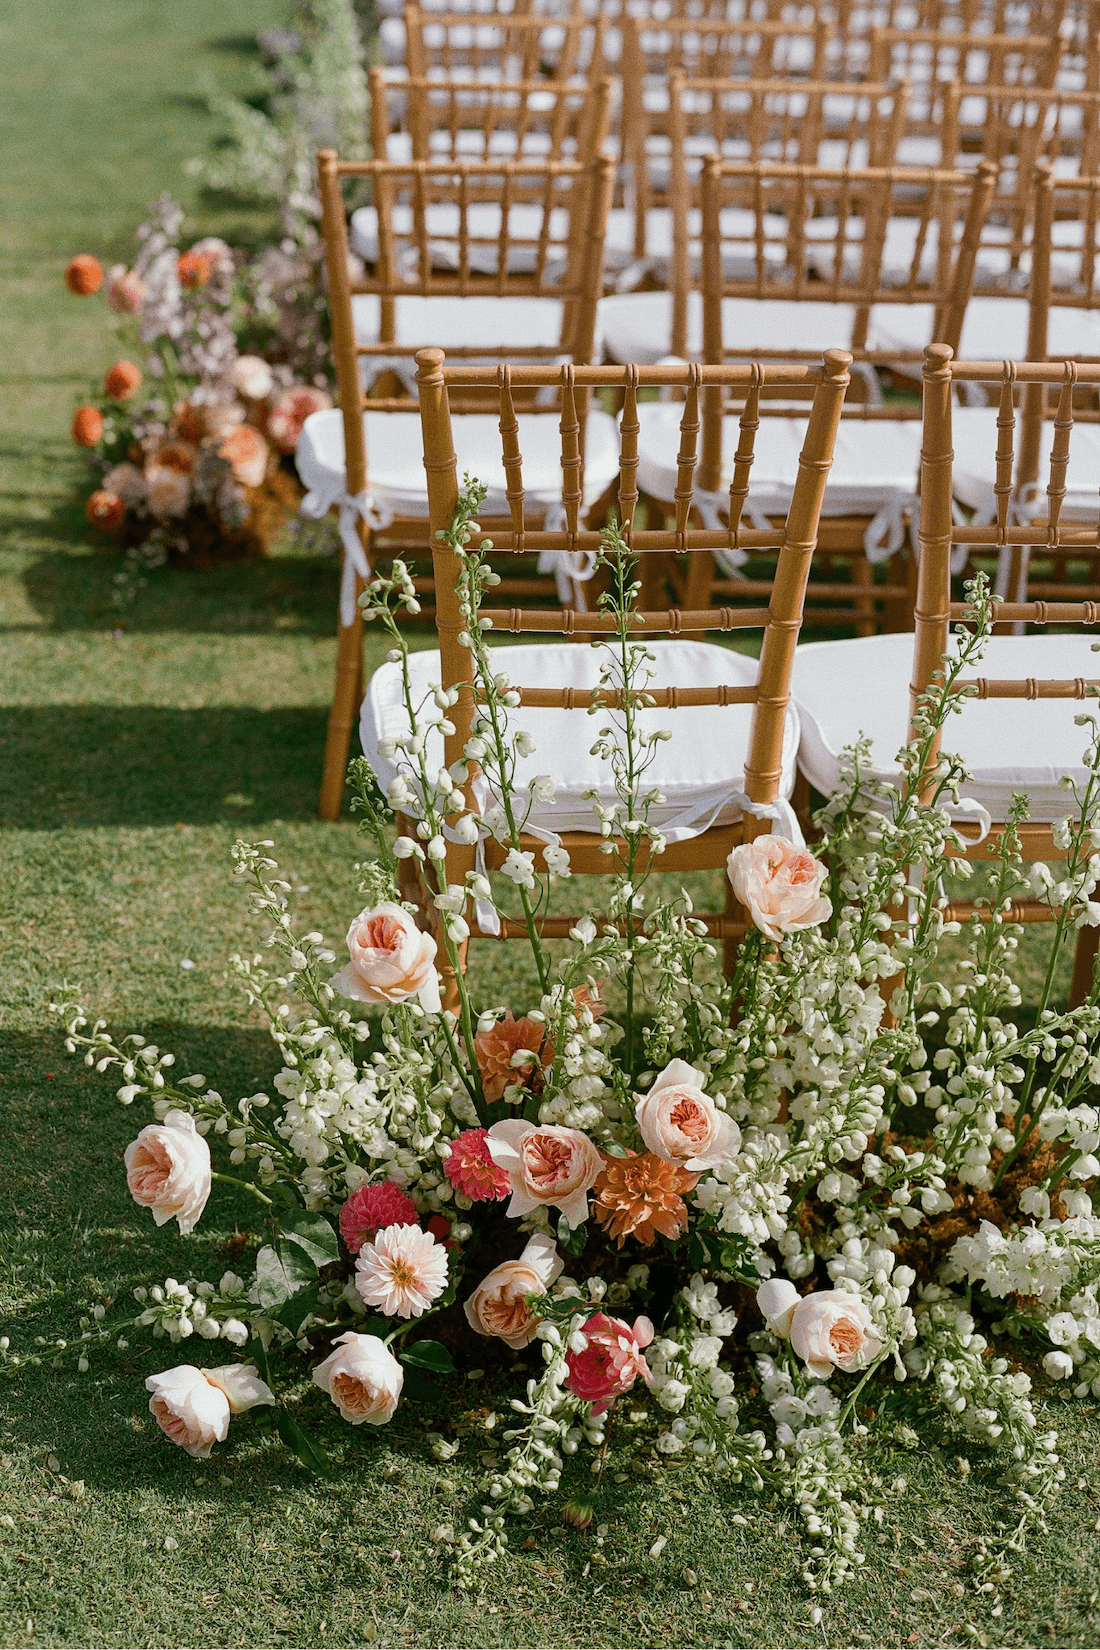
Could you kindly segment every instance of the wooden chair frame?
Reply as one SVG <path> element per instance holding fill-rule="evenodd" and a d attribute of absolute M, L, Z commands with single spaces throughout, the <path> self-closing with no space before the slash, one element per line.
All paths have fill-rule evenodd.
<path fill-rule="evenodd" d="M 634 552 L 704 549 L 727 543 L 768 542 L 779 547 L 779 565 L 770 608 L 698 613 L 675 610 L 637 613 L 632 628 L 645 635 L 761 627 L 765 632 L 756 687 L 665 691 L 654 696 L 659 705 L 754 703 L 752 736 L 745 774 L 746 793 L 753 803 L 774 804 L 778 796 L 784 721 L 790 697 L 790 674 L 835 434 L 849 377 L 847 352 L 829 351 L 821 366 L 510 367 L 503 363 L 496 371 L 448 363 L 440 349 L 417 353 L 419 397 L 430 502 L 442 682 L 459 689 L 458 701 L 449 714 L 455 730 L 444 739 L 447 765 L 462 760 L 475 708 L 471 655 L 457 640 L 463 626 L 457 592 L 458 562 L 444 538 L 460 493 L 451 426 L 450 391 L 493 385 L 497 388 L 510 519 L 491 528 L 494 549 L 519 553 L 532 548 L 588 550 L 599 547 L 599 530 L 580 518 L 581 482 L 577 433 L 582 417 L 581 400 L 599 388 L 622 391 L 620 482 L 614 502 L 628 543 Z M 740 528 L 759 390 L 765 384 L 813 391 L 806 438 L 786 522 L 774 531 Z M 731 487 L 730 528 L 716 533 L 690 526 L 701 394 L 737 389 L 747 398 L 743 433 L 748 459 Z M 566 527 L 556 534 L 528 528 L 513 391 L 554 386 L 559 394 Z M 637 397 L 641 387 L 674 387 L 683 390 L 675 528 L 654 531 L 634 523 L 638 500 Z M 747 813 L 742 821 L 667 847 L 660 866 L 671 871 L 723 866 L 732 846 L 767 829 L 766 822 Z M 611 632 L 611 615 L 502 608 L 484 612 L 494 630 L 585 637 Z M 563 833 L 576 873 L 606 874 L 607 862 L 596 831 Z M 474 848 L 448 843 L 444 874 L 448 884 L 461 884 L 474 863 Z M 520 687 L 520 703 L 581 709 L 572 691 Z M 725 913 L 707 916 L 708 930 L 731 944 L 744 930 L 728 895 Z M 550 917 L 541 925 L 546 935 L 567 934 L 577 918 Z M 503 863 L 504 851 L 492 841 L 486 844 L 489 867 Z M 456 983 L 445 974 L 444 1003 L 455 1002 Z"/>
<path fill-rule="evenodd" d="M 1074 415 L 1073 393 L 1076 386 L 1100 387 L 1100 364 L 1029 362 L 959 362 L 949 347 L 939 343 L 928 346 L 924 356 L 919 559 L 911 701 L 913 712 L 948 650 L 950 623 L 966 619 L 967 605 L 950 601 L 950 562 L 954 547 L 990 544 L 1041 547 L 1054 552 L 1063 546 L 1084 545 L 1093 556 L 1100 556 L 1100 515 L 1094 527 L 1063 523 L 1061 516 Z M 998 405 L 994 526 L 956 524 L 952 504 L 952 408 L 956 384 L 979 383 L 995 388 Z M 1058 399 L 1046 497 L 1048 519 L 1021 525 L 1012 520 L 1011 507 L 1016 481 L 1014 441 L 1017 392 L 1044 391 L 1057 388 Z M 1083 700 L 1100 680 L 978 679 L 959 684 L 977 687 L 978 698 Z M 1027 601 L 999 604 L 997 619 L 1011 623 L 1100 625 L 1100 603 Z M 1079 944 L 1072 989 L 1073 1001 L 1081 1001 L 1090 984 L 1100 932 L 1084 928 Z M 1020 830 L 1025 859 L 1060 858 L 1050 825 L 1028 822 Z M 1015 901 L 1009 921 L 1048 921 L 1049 909 L 1042 901 Z M 967 849 L 967 858 L 989 859 L 996 851 L 989 837 Z M 960 901 L 950 909 L 952 917 L 966 917 L 975 907 Z"/>
<path fill-rule="evenodd" d="M 404 11 L 406 35 L 406 63 L 411 79 L 444 78 L 531 80 L 542 78 L 568 80 L 582 68 L 580 60 L 584 32 L 591 29 L 580 0 L 571 0 L 562 10 L 551 13 L 534 11 L 529 3 L 510 12 L 491 13 L 425 10 L 417 0 L 406 0 Z M 562 41 L 546 74 L 545 39 L 548 31 L 562 32 Z M 598 47 L 592 53 L 594 63 L 598 58 Z M 484 35 L 497 37 L 486 42 Z"/>
<path fill-rule="evenodd" d="M 358 293 L 375 293 L 380 299 L 382 333 L 394 339 L 395 299 L 406 294 L 547 296 L 563 304 L 563 334 L 558 350 L 529 349 L 525 355 L 590 360 L 593 346 L 605 227 L 613 182 L 612 161 L 603 155 L 590 163 L 528 161 L 427 163 L 341 162 L 333 150 L 322 150 L 317 157 L 334 358 L 344 427 L 346 491 L 353 499 L 367 492 L 368 466 L 362 412 L 410 409 L 410 400 L 365 396 L 359 370 L 361 360 L 416 352 L 389 341 L 360 345 L 355 336 L 351 298 Z M 519 277 L 509 273 L 506 236 L 501 239 L 496 276 L 477 276 L 468 268 L 468 243 L 462 233 L 466 205 L 486 179 L 504 179 L 502 225 L 507 227 L 508 180 L 542 176 L 547 193 L 562 183 L 572 192 L 568 262 L 561 280 L 551 279 L 544 236 L 540 238 L 535 274 Z M 339 627 L 335 685 L 328 725 L 320 806 L 321 818 L 338 817 L 351 732 L 362 697 L 362 620 L 357 611 L 353 623 Z M 379 262 L 373 275 L 353 282 L 349 271 L 348 229 L 340 181 L 347 177 L 372 179 L 379 218 Z M 433 271 L 423 211 L 434 179 L 458 179 L 460 264 L 457 274 L 439 275 Z M 415 276 L 402 270 L 395 255 L 388 210 L 395 184 L 404 178 L 416 192 L 416 241 L 419 257 Z M 398 518 L 385 532 L 387 544 L 427 551 L 427 518 Z M 374 551 L 374 531 L 360 519 L 357 530 L 369 567 Z M 528 579 L 521 593 L 532 593 Z"/>

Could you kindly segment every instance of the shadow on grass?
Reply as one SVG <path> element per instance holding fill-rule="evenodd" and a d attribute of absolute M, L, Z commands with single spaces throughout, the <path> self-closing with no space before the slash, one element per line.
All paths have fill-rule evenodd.
<path fill-rule="evenodd" d="M 76 705 L 5 709 L 0 730 L 0 826 L 27 830 L 84 827 L 230 823 L 244 825 L 272 819 L 306 819 L 316 816 L 327 717 L 324 709 L 227 707 L 194 710 Z"/>
<path fill-rule="evenodd" d="M 116 605 L 116 578 L 123 563 L 116 551 L 104 551 L 98 555 L 76 557 L 62 553 L 46 553 L 32 562 L 23 575 L 27 599 L 46 624 L 56 630 L 102 630 L 105 624 L 118 624 L 137 632 L 179 631 L 229 633 L 280 632 L 329 636 L 335 634 L 338 573 L 335 557 L 277 556 L 207 568 L 181 566 L 157 569 L 146 575 L 133 600 L 123 607 Z M 45 527 L 70 542 L 87 541 L 87 528 L 77 510 L 66 506 L 56 511 Z"/>

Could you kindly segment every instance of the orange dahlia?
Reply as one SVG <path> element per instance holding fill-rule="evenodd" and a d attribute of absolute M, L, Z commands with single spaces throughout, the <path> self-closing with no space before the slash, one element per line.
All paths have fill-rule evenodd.
<path fill-rule="evenodd" d="M 699 1177 L 649 1152 L 622 1158 L 607 1158 L 605 1167 L 595 1185 L 595 1216 L 621 1248 L 629 1235 L 644 1245 L 651 1244 L 658 1233 L 670 1239 L 678 1238 L 686 1222 L 688 1213 L 681 1195 L 694 1189 Z"/>
<path fill-rule="evenodd" d="M 66 285 L 71 292 L 81 296 L 90 295 L 99 290 L 104 278 L 102 266 L 94 256 L 87 254 L 82 254 L 73 258 L 67 266 L 65 276 Z"/>
<path fill-rule="evenodd" d="M 520 1085 L 532 1087 L 541 1076 L 542 1069 L 553 1060 L 553 1050 L 548 1038 L 546 1024 L 525 1015 L 516 1021 L 509 1009 L 504 1018 L 476 1036 L 475 1047 L 485 1098 L 490 1103 L 501 1099 L 509 1086 Z M 513 1065 L 512 1056 L 524 1052 L 538 1055 L 538 1060 Z"/>
<path fill-rule="evenodd" d="M 91 405 L 82 405 L 75 410 L 72 425 L 72 439 L 78 445 L 84 447 L 93 447 L 101 440 L 104 432 L 104 420 L 99 409 Z"/>

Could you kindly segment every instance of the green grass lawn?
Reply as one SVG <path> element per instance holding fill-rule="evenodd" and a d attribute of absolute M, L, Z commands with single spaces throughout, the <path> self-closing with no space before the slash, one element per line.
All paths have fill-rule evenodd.
<path fill-rule="evenodd" d="M 199 91 L 204 78 L 247 85 L 250 33 L 286 18 L 281 0 L 42 1 L 4 8 L 0 259 L 0 421 L 0 1043 L 0 1317 L 14 1344 L 71 1334 L 78 1314 L 169 1275 L 219 1274 L 252 1213 L 219 1194 L 194 1239 L 182 1243 L 140 1216 L 125 1191 L 120 1155 L 145 1116 L 122 1110 L 110 1084 L 67 1057 L 46 1006 L 65 982 L 120 1030 L 141 1029 L 230 1093 L 271 1082 L 273 1046 L 226 979 L 226 954 L 253 945 L 253 929 L 227 876 L 235 836 L 273 836 L 305 922 L 338 937 L 353 906 L 354 830 L 314 818 L 334 649 L 336 578 L 331 560 L 287 553 L 257 567 L 153 574 L 122 615 L 113 604 L 115 564 L 92 543 L 80 509 L 83 464 L 66 439 L 73 398 L 113 353 L 101 303 L 69 298 L 60 277 L 73 251 L 122 256 L 146 203 L 164 188 L 180 194 L 199 229 L 254 235 L 263 222 L 237 205 L 199 200 L 180 164 L 211 141 Z M 386 1432 L 345 1428 L 316 1390 L 304 1414 L 338 1464 L 332 1482 L 311 1481 L 270 1436 L 246 1421 L 205 1465 L 169 1448 L 148 1416 L 143 1378 L 188 1353 L 136 1343 L 79 1375 L 40 1370 L 0 1384 L 0 1640 L 6 1645 L 541 1645 L 1098 1644 L 1100 1429 L 1092 1409 L 1051 1401 L 1069 1477 L 1049 1524 L 1004 1590 L 1002 1613 L 966 1588 L 967 1557 L 1007 1509 L 995 1463 L 937 1436 L 868 1457 L 888 1515 L 868 1536 L 868 1569 L 815 1626 L 801 1578 L 802 1538 L 783 1510 L 653 1454 L 653 1430 L 623 1428 L 609 1458 L 618 1504 L 602 1535 L 568 1532 L 550 1506 L 515 1528 L 512 1553 L 475 1600 L 450 1593 L 435 1529 L 476 1509 L 477 1481 L 508 1417 L 499 1392 L 472 1378 L 447 1393 L 440 1413 L 409 1403 Z M 477 965 L 488 990 L 500 977 L 499 952 L 485 948 Z M 432 1454 L 432 1430 L 460 1443 L 451 1461 Z"/>

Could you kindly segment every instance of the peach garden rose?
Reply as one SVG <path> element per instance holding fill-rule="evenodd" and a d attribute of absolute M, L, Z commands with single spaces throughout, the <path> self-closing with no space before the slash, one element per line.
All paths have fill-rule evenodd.
<path fill-rule="evenodd" d="M 385 1425 L 394 1415 L 399 1400 L 404 1378 L 401 1364 L 377 1336 L 348 1332 L 338 1337 L 333 1350 L 326 1359 L 313 1369 L 313 1380 L 332 1400 L 345 1420 L 354 1425 Z"/>
<path fill-rule="evenodd" d="M 705 1073 L 676 1058 L 658 1075 L 646 1096 L 636 1096 L 636 1119 L 639 1130 L 648 1149 L 662 1159 L 689 1171 L 700 1171 L 713 1168 L 735 1155 L 741 1144 L 740 1130 L 735 1121 L 727 1116 L 704 1091 Z"/>
<path fill-rule="evenodd" d="M 873 1334 L 870 1312 L 860 1296 L 841 1290 L 822 1290 L 800 1297 L 793 1284 L 787 1279 L 769 1279 L 757 1290 L 757 1300 L 768 1329 L 779 1337 L 789 1339 L 796 1354 L 805 1362 L 809 1373 L 819 1379 L 828 1379 L 836 1367 L 848 1373 L 863 1367 L 882 1351 L 882 1342 Z"/>
<path fill-rule="evenodd" d="M 146 1126 L 126 1149 L 124 1156 L 129 1190 L 137 1203 L 150 1209 L 158 1227 L 175 1217 L 182 1235 L 191 1232 L 201 1216 L 210 1194 L 212 1184 L 210 1151 L 206 1141 L 197 1131 L 194 1118 L 187 1112 L 174 1109 L 167 1112 L 161 1123 Z"/>
<path fill-rule="evenodd" d="M 588 1193 L 602 1172 L 603 1160 L 596 1146 L 580 1131 L 559 1125 L 538 1125 L 519 1119 L 508 1119 L 493 1125 L 488 1132 L 488 1145 L 493 1161 L 507 1173 L 513 1194 L 506 1213 L 515 1219 L 545 1206 L 556 1206 L 574 1229 L 588 1218 Z"/>
<path fill-rule="evenodd" d="M 465 1315 L 477 1334 L 499 1338 L 515 1351 L 521 1350 L 535 1337 L 538 1321 L 526 1307 L 525 1296 L 545 1292 L 562 1271 L 564 1263 L 558 1255 L 555 1241 L 542 1233 L 535 1233 L 517 1260 L 504 1262 L 489 1273 L 465 1303 Z"/>
<path fill-rule="evenodd" d="M 270 1388 L 259 1377 L 255 1365 L 234 1364 L 208 1370 L 185 1364 L 147 1378 L 145 1384 L 151 1395 L 149 1409 L 166 1436 L 195 1458 L 207 1459 L 214 1443 L 224 1441 L 232 1414 L 241 1413 L 259 1404 L 273 1404 L 276 1400 Z"/>
<path fill-rule="evenodd" d="M 775 941 L 785 934 L 822 923 L 832 914 L 831 901 L 819 893 L 827 875 L 827 868 L 806 850 L 774 835 L 763 835 L 730 851 L 727 861 L 727 874 L 734 894 L 745 907 L 756 927 Z"/>
<path fill-rule="evenodd" d="M 351 960 L 329 983 L 337 993 L 352 1000 L 376 1004 L 397 1003 L 415 996 L 428 1012 L 439 1012 L 441 1004 L 435 963 L 436 941 L 418 929 L 411 916 L 397 903 L 385 902 L 364 909 L 353 919 L 346 938 Z"/>

